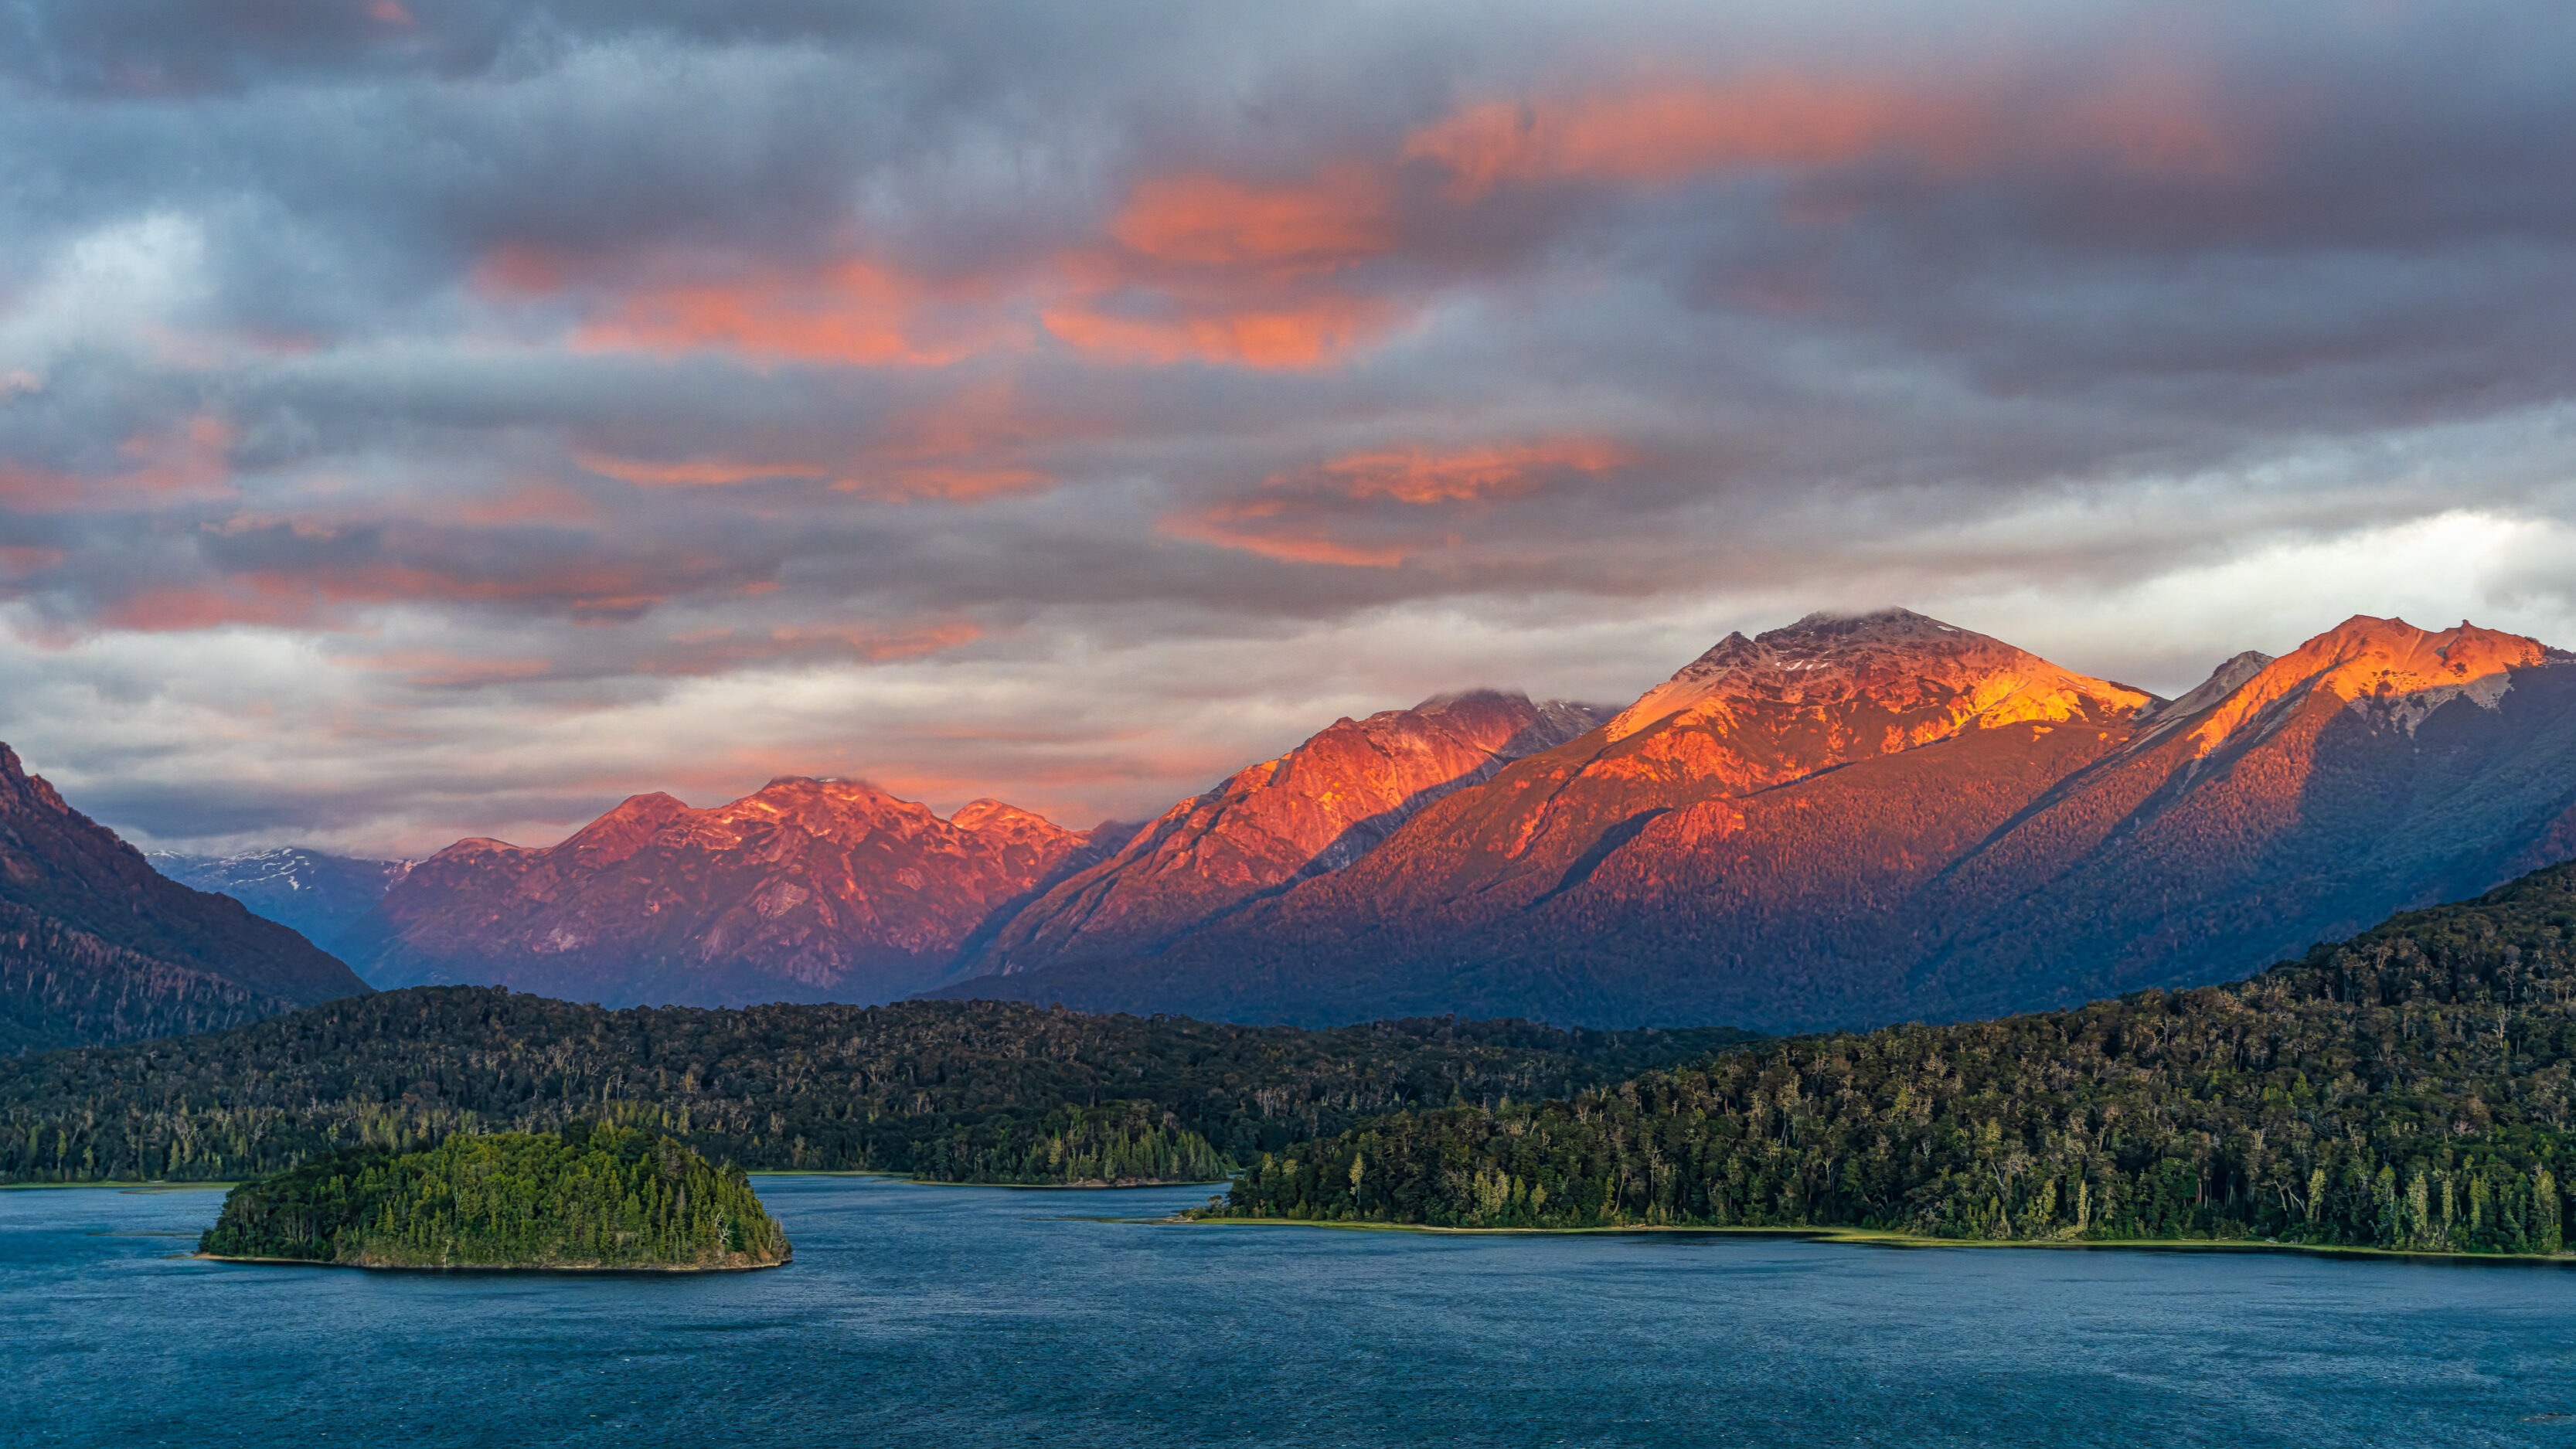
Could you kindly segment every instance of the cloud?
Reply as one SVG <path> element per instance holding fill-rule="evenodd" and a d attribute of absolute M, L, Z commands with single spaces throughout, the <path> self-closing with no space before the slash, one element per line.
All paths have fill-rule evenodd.
<path fill-rule="evenodd" d="M 2576 168 L 2568 17 L 2536 2 L 2218 8 L 1985 0 L 1931 12 L 1877 3 L 1222 7 L 818 6 L 804 0 L 186 4 L 173 0 L 35 0 L 1 12 L 0 730 L 114 822 L 165 839 L 429 846 L 465 833 L 555 833 L 626 792 L 665 786 L 705 802 L 785 770 L 865 774 L 948 802 L 991 793 L 1074 819 L 1147 812 L 1344 714 L 1481 682 L 1621 701 L 1723 634 L 1830 606 L 1908 602 L 2114 677 L 2185 688 L 2215 659 L 2359 612 L 2441 613 L 2576 641 L 2576 596 L 2548 551 L 2576 525 Z"/>
<path fill-rule="evenodd" d="M 788 361 L 874 367 L 929 367 L 1009 344 L 1012 328 L 966 299 L 864 259 L 852 258 L 810 268 L 784 269 L 761 264 L 704 266 L 711 275 L 695 279 L 576 282 L 560 260 L 515 245 L 498 250 L 481 265 L 478 278 L 489 293 L 548 295 L 578 289 L 583 318 L 570 339 L 576 351 L 633 349 L 666 354 L 718 349 L 764 365 Z"/>
<path fill-rule="evenodd" d="M 1448 171 L 1447 193 L 1460 201 L 1477 201 L 1500 184 L 1568 181 L 1663 182 L 1728 170 L 1835 167 L 1882 157 L 1954 174 L 2042 161 L 2106 166 L 2153 175 L 2227 177 L 2245 169 L 2244 144 L 2193 77 L 2170 70 L 2126 69 L 2077 93 L 2033 96 L 2007 81 L 1943 87 L 1857 76 L 1775 72 L 1726 81 L 1656 79 L 1618 89 L 1476 103 L 1415 132 L 1405 142 L 1402 155 L 1435 163 Z"/>
<path fill-rule="evenodd" d="M 227 452 L 237 434 L 223 418 L 202 414 L 175 423 L 168 433 L 139 433 L 119 443 L 109 469 L 92 475 L 0 459 L 0 506 L 21 514 L 84 511 L 164 505 L 174 500 L 229 496 L 231 491 Z"/>
<path fill-rule="evenodd" d="M 1385 179 L 1367 166 L 1345 162 L 1326 168 L 1308 182 L 1262 186 L 1208 173 L 1155 178 L 1140 182 L 1107 230 L 1116 241 L 1136 254 L 1171 262 L 1252 269 L 1282 277 L 1341 268 L 1388 252 L 1395 244 L 1389 189 Z"/>
<path fill-rule="evenodd" d="M 1443 526 L 1457 523 L 1462 511 L 1556 487 L 1591 483 L 1637 460 L 1633 450 L 1607 439 L 1565 438 L 1440 450 L 1416 445 L 1370 451 L 1331 459 L 1311 469 L 1284 472 L 1265 479 L 1257 496 L 1165 516 L 1157 526 L 1165 534 L 1288 561 L 1354 567 L 1393 568 L 1418 555 L 1461 542 L 1458 534 L 1425 530 L 1425 510 Z"/>

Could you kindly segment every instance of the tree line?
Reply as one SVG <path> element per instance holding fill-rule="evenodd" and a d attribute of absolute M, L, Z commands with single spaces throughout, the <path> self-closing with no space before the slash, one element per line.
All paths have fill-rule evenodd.
<path fill-rule="evenodd" d="M 1748 1040 L 1732 1030 L 1570 1032 L 1525 1023 L 1416 1020 L 1321 1031 L 1053 1011 L 1018 1003 L 970 1002 L 610 1010 L 488 988 L 430 987 L 348 998 L 226 1032 L 0 1061 L 0 1181 L 241 1180 L 265 1176 L 356 1146 L 409 1152 L 459 1132 L 549 1132 L 589 1118 L 668 1134 L 707 1155 L 756 1169 L 888 1171 L 956 1182 L 1207 1181 L 1246 1161 L 1394 1108 L 1565 1094 Z"/>
<path fill-rule="evenodd" d="M 1854 1227 L 1956 1239 L 2257 1240 L 2433 1252 L 2557 1253 L 2564 1248 L 2571 1160 L 2571 1065 L 2576 1065 L 2576 865 L 2535 872 L 2476 901 L 2415 912 L 2234 985 L 2141 993 L 2076 1009 L 1957 1025 L 1917 1025 L 1791 1040 L 1546 1101 L 1408 1109 L 1260 1157 L 1211 1215 L 1476 1227 Z"/>

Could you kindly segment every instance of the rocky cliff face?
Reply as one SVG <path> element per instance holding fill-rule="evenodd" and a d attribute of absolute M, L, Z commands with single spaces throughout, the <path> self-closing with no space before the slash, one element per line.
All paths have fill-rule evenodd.
<path fill-rule="evenodd" d="M 1557 701 L 1534 703 L 1519 693 L 1479 691 L 1431 699 L 1411 709 L 1384 711 L 1362 720 L 1341 719 L 1281 757 L 1249 767 L 1147 824 L 1114 857 L 1073 875 L 1021 912 L 966 963 L 969 972 L 1020 972 L 1061 960 L 1111 957 L 1156 949 L 1231 907 L 1298 881 L 1337 870 L 1359 859 L 1425 806 L 1490 776 L 1508 762 L 1562 744 L 1599 724 L 1593 707 Z"/>
<path fill-rule="evenodd" d="M 190 889 L 155 872 L 142 855 L 111 832 L 70 807 L 45 779 L 28 774 L 14 752 L 0 744 L 0 1034 L 0 1051 L 93 1043 L 233 1024 L 368 989 L 347 967 L 289 929 L 253 915 L 235 900 Z"/>
<path fill-rule="evenodd" d="M 2176 702 L 2070 672 L 1997 641 L 1899 611 L 1854 618 L 1814 617 L 1754 639 L 1730 637 L 1599 730 L 1519 761 L 1423 810 L 1352 866 L 1258 901 L 1155 954 L 962 983 L 942 995 L 1012 995 L 1082 1006 L 1308 1023 L 1442 1010 L 1599 1024 L 1695 1021 L 1790 1029 L 2005 1012 L 2240 974 L 2413 904 L 2471 895 L 2538 863 L 2576 852 L 2576 658 L 2515 636 L 2359 617 L 2278 660 L 2242 654 Z"/>
<path fill-rule="evenodd" d="M 975 801 L 948 819 L 861 782 L 789 777 L 723 806 L 698 811 L 663 793 L 633 797 L 559 845 L 535 850 L 489 840 L 465 840 L 416 865 L 343 940 L 352 957 L 377 984 L 486 983 L 612 1005 L 669 1002 L 727 1005 L 783 1000 L 884 1001 L 929 984 L 989 917 L 1043 886 L 1091 843 L 1087 837 L 996 801 Z"/>

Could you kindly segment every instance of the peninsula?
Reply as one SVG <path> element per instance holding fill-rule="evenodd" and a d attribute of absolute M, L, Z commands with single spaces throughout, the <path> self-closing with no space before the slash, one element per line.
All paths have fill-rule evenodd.
<path fill-rule="evenodd" d="M 738 1166 L 715 1166 L 678 1139 L 644 1130 L 577 1122 L 556 1133 L 454 1134 L 426 1150 L 401 1153 L 379 1148 L 344 1152 L 232 1190 L 199 1246 L 199 1256 L 221 1260 L 309 1263 L 396 1269 L 722 1271 L 776 1266 L 791 1256 L 785 1233 L 765 1211 Z"/>

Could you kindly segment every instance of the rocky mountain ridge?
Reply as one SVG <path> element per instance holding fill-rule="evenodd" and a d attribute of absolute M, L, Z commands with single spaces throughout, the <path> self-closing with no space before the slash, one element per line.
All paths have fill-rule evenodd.
<path fill-rule="evenodd" d="M 989 915 L 1053 882 L 1063 868 L 1096 860 L 1101 841 L 993 800 L 974 801 L 947 819 L 862 781 L 782 776 L 747 797 L 699 810 L 663 793 L 633 796 L 558 845 L 534 849 L 488 839 L 463 840 L 413 867 L 340 941 L 363 972 L 380 985 L 493 984 L 613 1005 L 648 1003 L 740 1004 L 776 1000 L 883 1000 L 932 983 Z"/>
<path fill-rule="evenodd" d="M 1073 875 L 1008 920 L 989 945 L 964 962 L 962 974 L 1023 971 L 1061 960 L 1153 949 L 1243 902 L 1355 862 L 1423 808 L 1455 791 L 1482 781 L 1513 760 L 1557 746 L 1598 726 L 1605 710 L 1563 701 L 1532 702 L 1523 694 L 1484 690 L 1432 698 L 1410 709 L 1383 711 L 1357 721 L 1344 717 L 1282 756 L 1249 767 L 1147 824 L 1113 858 Z"/>
<path fill-rule="evenodd" d="M 2241 654 L 2179 701 L 2072 673 L 2005 644 L 1901 611 L 1854 617 L 1814 616 L 1755 639 L 1729 638 L 1598 731 L 1519 761 L 1425 809 L 1351 867 L 1259 901 L 1155 953 L 1061 963 L 1020 977 L 981 978 L 941 992 L 1311 1024 L 1436 1009 L 1605 1025 L 1714 1020 L 1779 1031 L 2058 1006 L 2139 987 L 2225 980 L 2412 905 L 2469 895 L 2576 849 L 2576 657 L 2511 634 L 2358 617 L 2277 659 Z"/>

